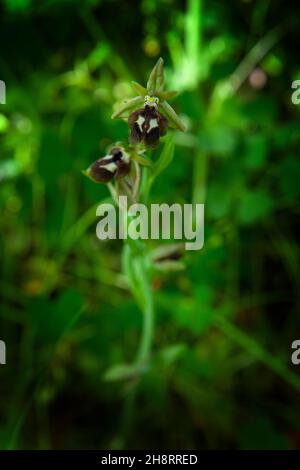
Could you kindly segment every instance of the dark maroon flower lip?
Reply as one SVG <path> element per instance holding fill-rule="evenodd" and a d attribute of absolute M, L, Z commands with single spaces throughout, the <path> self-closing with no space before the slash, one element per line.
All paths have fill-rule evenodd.
<path fill-rule="evenodd" d="M 144 143 L 145 147 L 149 147 L 151 148 L 156 147 L 159 143 L 161 136 L 165 135 L 168 125 L 167 119 L 157 110 L 155 102 L 153 104 L 149 104 L 146 100 L 144 107 L 132 112 L 128 119 L 128 124 L 130 128 L 130 143 L 135 144 Z"/>
<path fill-rule="evenodd" d="M 130 170 L 131 166 L 131 162 L 130 157 L 123 147 L 113 147 L 109 154 L 97 160 L 89 166 L 85 173 L 89 177 L 94 181 L 98 183 L 107 183 L 111 181 L 114 177 L 118 180 L 122 178 L 128 174 Z"/>

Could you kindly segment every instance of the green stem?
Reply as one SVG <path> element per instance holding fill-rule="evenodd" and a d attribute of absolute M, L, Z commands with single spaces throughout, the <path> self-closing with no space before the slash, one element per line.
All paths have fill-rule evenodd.
<path fill-rule="evenodd" d="M 150 357 L 154 330 L 154 317 L 153 298 L 148 270 L 146 264 L 146 259 L 144 251 L 140 252 L 135 251 L 133 246 L 127 242 L 124 244 L 123 253 L 123 269 L 126 276 L 133 295 L 138 305 L 143 313 L 143 322 L 142 333 L 139 346 L 136 357 L 135 366 L 137 373 L 137 379 L 130 390 L 126 398 L 124 405 L 122 429 L 122 448 L 124 448 L 129 438 L 134 422 L 134 415 L 135 403 L 137 395 L 137 388 L 140 376 L 138 374 L 145 371 Z"/>
<path fill-rule="evenodd" d="M 151 351 L 152 342 L 153 338 L 154 326 L 154 314 L 153 297 L 149 278 L 143 265 L 139 264 L 138 272 L 140 279 L 144 299 L 143 320 L 143 327 L 141 340 L 137 356 L 137 365 L 144 365 L 148 361 Z"/>
<path fill-rule="evenodd" d="M 154 324 L 154 314 L 153 295 L 151 287 L 151 283 L 147 265 L 147 259 L 145 251 L 141 249 L 141 245 L 135 246 L 134 240 L 127 240 L 124 246 L 123 257 L 123 269 L 128 281 L 129 286 L 137 304 L 143 313 L 143 325 L 142 334 L 139 347 L 136 358 L 136 365 L 141 367 L 148 361 L 150 354 L 153 336 Z"/>

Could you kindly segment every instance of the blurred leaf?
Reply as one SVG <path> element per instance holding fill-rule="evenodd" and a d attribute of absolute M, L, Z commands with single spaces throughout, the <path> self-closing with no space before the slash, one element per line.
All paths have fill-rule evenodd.
<path fill-rule="evenodd" d="M 263 218 L 268 216 L 272 212 L 274 205 L 271 197 L 266 191 L 262 190 L 255 190 L 251 191 L 247 191 L 241 194 L 239 201 L 238 214 L 238 220 L 243 224 L 251 224 L 263 219 Z"/>
<path fill-rule="evenodd" d="M 31 2 L 31 0 L 5 0 L 5 3 L 8 9 L 12 11 L 20 11 L 25 10 L 30 6 Z"/>
<path fill-rule="evenodd" d="M 294 155 L 290 155 L 281 162 L 280 167 L 279 183 L 279 187 L 283 195 L 291 199 L 297 199 L 300 195 L 300 183 L 299 185 L 300 177 L 300 165 L 299 158 Z"/>
<path fill-rule="evenodd" d="M 159 356 L 161 361 L 163 361 L 166 366 L 169 366 L 173 364 L 182 354 L 185 350 L 187 346 L 183 343 L 179 343 L 179 344 L 170 345 L 159 352 Z"/>
<path fill-rule="evenodd" d="M 279 57 L 279 55 L 272 54 L 268 54 L 268 55 L 265 59 L 262 64 L 264 69 L 269 75 L 276 76 L 280 75 L 282 71 L 284 66 L 282 58 Z"/>
<path fill-rule="evenodd" d="M 210 126 L 202 130 L 199 135 L 199 144 L 201 149 L 206 152 L 212 153 L 216 155 L 225 156 L 232 154 L 236 146 L 237 142 L 237 136 L 234 130 L 231 128 L 219 125 Z"/>
<path fill-rule="evenodd" d="M 274 121 L 278 114 L 278 105 L 272 96 L 264 95 L 258 95 L 254 100 L 246 103 L 242 106 L 241 111 L 250 122 L 253 122 L 256 126 L 259 125 L 264 126 L 268 125 L 272 125 L 273 121 Z"/>
<path fill-rule="evenodd" d="M 292 144 L 298 142 L 299 136 L 299 132 L 300 120 L 296 119 L 277 127 L 275 135 L 273 136 L 275 148 L 283 149 Z"/>
<path fill-rule="evenodd" d="M 218 219 L 225 216 L 229 214 L 230 209 L 233 198 L 233 194 L 231 190 L 225 185 L 216 183 L 212 183 L 211 187 L 209 187 L 208 192 L 208 196 L 207 209 L 214 219 Z"/>
<path fill-rule="evenodd" d="M 30 301 L 28 305 L 28 314 L 36 332 L 37 338 L 48 341 L 53 344 L 59 340 L 63 334 L 73 327 L 75 323 L 78 319 L 81 312 L 83 303 L 81 295 L 75 289 L 69 289 L 64 291 L 56 301 L 51 301 L 44 297 L 36 298 Z"/>
<path fill-rule="evenodd" d="M 173 136 L 171 135 L 166 138 L 163 149 L 157 161 L 155 162 L 153 170 L 152 178 L 153 182 L 159 175 L 162 172 L 169 166 L 173 159 L 174 153 L 174 145 Z"/>
<path fill-rule="evenodd" d="M 39 173 L 46 183 L 53 183 L 68 170 L 70 169 L 72 160 L 70 155 L 68 152 L 66 147 L 57 133 L 47 128 L 42 134 L 39 152 L 39 157 L 37 165 Z"/>
<path fill-rule="evenodd" d="M 79 116 L 76 120 L 73 128 L 72 137 L 72 150 L 74 159 L 81 159 L 83 168 L 89 164 L 90 164 L 94 155 L 99 158 L 96 154 L 96 152 L 100 152 L 100 141 L 105 131 L 105 126 L 101 120 L 101 116 L 98 109 L 92 108 L 81 114 Z"/>
<path fill-rule="evenodd" d="M 263 135 L 258 134 L 258 135 L 249 136 L 246 141 L 246 146 L 245 153 L 243 157 L 244 161 L 246 167 L 250 169 L 256 169 L 262 167 L 265 163 L 267 155 L 268 146 L 266 140 Z"/>
<path fill-rule="evenodd" d="M 124 364 L 119 364 L 113 366 L 104 373 L 103 378 L 104 380 L 109 382 L 114 381 L 120 381 L 134 379 L 140 372 L 141 374 L 141 370 L 136 368 L 134 365 Z"/>
<path fill-rule="evenodd" d="M 0 113 L 0 133 L 2 133 L 6 132 L 9 126 L 9 121 L 5 115 Z"/>
<path fill-rule="evenodd" d="M 244 450 L 287 450 L 291 448 L 289 443 L 287 437 L 282 434 L 275 429 L 272 423 L 268 418 L 262 417 L 257 417 L 256 419 L 252 419 L 252 422 L 246 425 L 243 425 L 240 430 L 240 448 Z"/>
<path fill-rule="evenodd" d="M 215 310 L 213 306 L 214 293 L 212 288 L 208 284 L 204 284 L 195 288 L 195 296 L 193 300 L 189 302 L 183 299 L 177 306 L 175 316 L 178 323 L 181 327 L 184 327 L 189 330 L 194 334 L 199 334 L 204 332 L 215 320 Z"/>
<path fill-rule="evenodd" d="M 0 161 L 0 182 L 9 179 L 16 177 L 20 172 L 21 174 L 21 167 L 18 161 L 14 160 L 2 160 L 4 161 Z"/>

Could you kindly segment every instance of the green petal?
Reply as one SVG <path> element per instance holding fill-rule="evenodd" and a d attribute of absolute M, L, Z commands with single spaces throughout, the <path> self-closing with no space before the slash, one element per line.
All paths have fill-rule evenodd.
<path fill-rule="evenodd" d="M 157 91 L 161 91 L 163 89 L 164 83 L 164 68 L 163 70 L 164 63 L 162 58 L 160 58 L 158 62 L 156 77 L 156 89 Z"/>
<path fill-rule="evenodd" d="M 162 101 L 170 99 L 176 96 L 179 93 L 176 91 L 164 91 L 157 93 L 158 98 Z"/>
<path fill-rule="evenodd" d="M 184 132 L 186 130 L 184 125 L 174 110 L 167 102 L 168 101 L 162 101 L 164 102 L 160 102 L 159 107 L 167 118 L 168 119 L 171 126 L 176 128 Z"/>
<path fill-rule="evenodd" d="M 149 77 L 147 84 L 147 90 L 150 95 L 155 95 L 156 91 L 161 88 L 162 88 L 164 80 L 163 71 L 163 63 L 164 63 L 162 58 L 159 58 L 159 59 L 152 70 Z"/>
<path fill-rule="evenodd" d="M 113 119 L 114 119 L 120 116 L 125 112 L 128 111 L 133 111 L 135 108 L 139 108 L 137 107 L 144 102 L 143 98 L 141 96 L 137 96 L 137 97 L 132 98 L 127 101 L 120 106 L 120 107 L 115 110 L 111 117 Z"/>
<path fill-rule="evenodd" d="M 134 90 L 139 94 L 137 95 L 144 96 L 147 94 L 147 89 L 138 83 L 134 81 L 132 81 L 132 86 Z"/>

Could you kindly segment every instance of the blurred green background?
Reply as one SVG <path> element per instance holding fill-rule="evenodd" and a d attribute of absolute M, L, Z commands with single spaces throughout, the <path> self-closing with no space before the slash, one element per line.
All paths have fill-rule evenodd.
<path fill-rule="evenodd" d="M 299 108 L 291 103 L 291 82 L 299 77 L 299 5 L 279 1 L 233 0 L 227 1 L 133 0 L 4 0 L 0 8 L 0 79 L 7 83 L 6 104 L 0 105 L 0 251 L 0 338 L 7 344 L 7 365 L 0 367 L 0 447 L 22 449 L 136 448 L 209 449 L 291 449 L 300 447 L 299 368 L 291 365 L 291 342 L 299 336 L 299 219 L 300 173 L 299 150 L 300 127 Z M 173 203 L 206 201 L 205 242 L 203 250 L 185 254 L 185 271 L 156 275 L 154 282 L 156 313 L 156 329 L 151 367 L 138 383 L 136 401 L 129 420 L 122 414 L 131 383 L 104 381 L 105 372 L 114 364 L 133 361 L 143 320 L 121 273 L 121 241 L 100 242 L 96 237 L 96 205 L 108 196 L 107 188 L 84 178 L 80 171 L 104 154 L 107 144 L 127 138 L 127 124 L 110 119 L 113 103 L 133 95 L 129 81 L 134 80 L 144 83 L 159 55 L 165 59 L 167 88 L 181 92 L 173 104 L 189 129 L 185 134 L 175 133 L 176 148 L 173 162 L 155 184 L 151 201 Z"/>

